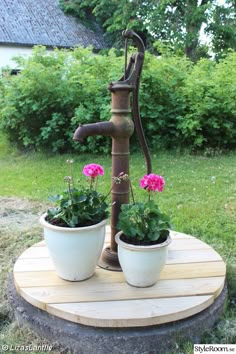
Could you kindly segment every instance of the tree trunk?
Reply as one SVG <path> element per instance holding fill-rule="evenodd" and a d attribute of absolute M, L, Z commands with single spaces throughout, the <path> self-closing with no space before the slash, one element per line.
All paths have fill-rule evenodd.
<path fill-rule="evenodd" d="M 186 13 L 185 18 L 186 16 L 186 32 L 185 53 L 186 55 L 191 61 L 196 62 L 198 59 L 197 49 L 199 42 L 199 40 L 200 30 L 205 17 L 204 10 L 203 8 L 201 13 L 201 8 L 206 2 L 206 0 L 202 0 L 201 4 L 199 6 L 198 1 L 199 0 L 188 0 L 186 4 L 187 4 Z"/>

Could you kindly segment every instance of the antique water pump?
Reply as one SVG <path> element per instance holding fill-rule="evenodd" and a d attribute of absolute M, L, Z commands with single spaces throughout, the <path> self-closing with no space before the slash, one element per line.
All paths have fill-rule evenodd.
<path fill-rule="evenodd" d="M 92 124 L 80 125 L 75 132 L 73 139 L 82 143 L 87 136 L 93 136 L 97 135 L 108 136 L 112 137 L 112 177 L 116 177 L 122 172 L 129 175 L 129 140 L 133 133 L 135 127 L 146 161 L 147 174 L 151 173 L 151 161 L 140 118 L 139 111 L 138 97 L 139 93 L 139 86 L 144 57 L 145 48 L 142 40 L 134 31 L 127 30 L 122 33 L 125 40 L 125 65 L 124 74 L 120 80 L 112 82 L 108 85 L 108 89 L 111 93 L 112 97 L 112 118 L 107 122 L 101 122 Z M 99 265 L 103 268 L 110 270 L 120 270 L 117 252 L 117 246 L 115 240 L 115 234 L 119 231 L 117 228 L 118 218 L 120 211 L 121 204 L 129 203 L 129 182 L 125 181 L 120 184 L 113 184 L 112 191 L 111 234 L 110 246 L 104 250 Z M 132 54 L 127 65 L 127 47 L 129 38 L 137 48 L 137 53 Z M 131 99 L 130 94 L 132 94 L 132 111 L 133 121 L 131 115 Z"/>

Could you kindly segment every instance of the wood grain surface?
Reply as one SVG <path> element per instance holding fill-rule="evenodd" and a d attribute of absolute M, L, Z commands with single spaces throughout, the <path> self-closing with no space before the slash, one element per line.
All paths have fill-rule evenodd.
<path fill-rule="evenodd" d="M 56 273 L 44 241 L 39 242 L 23 252 L 16 262 L 14 268 L 14 279 L 17 291 L 29 303 L 49 313 L 70 321 L 96 327 L 132 327 L 156 325 L 176 321 L 193 315 L 209 307 L 221 292 L 224 286 L 226 271 L 225 264 L 219 254 L 210 246 L 191 236 L 176 232 L 171 232 L 172 242 L 169 249 L 167 262 L 161 274 L 161 279 L 156 285 L 146 288 L 135 288 L 126 283 L 122 272 L 114 272 L 105 270 L 98 267 L 93 277 L 85 281 L 77 282 L 71 282 L 61 279 Z M 107 227 L 106 244 L 109 243 L 110 231 Z"/>

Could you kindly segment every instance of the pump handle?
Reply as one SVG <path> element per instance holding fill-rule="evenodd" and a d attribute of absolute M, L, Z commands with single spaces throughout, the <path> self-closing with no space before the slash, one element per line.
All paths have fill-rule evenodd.
<path fill-rule="evenodd" d="M 131 57 L 129 63 L 125 69 L 124 78 L 128 79 L 124 81 L 129 81 L 133 88 L 132 91 L 133 95 L 132 108 L 133 118 L 135 127 L 142 150 L 144 154 L 146 164 L 147 174 L 150 174 L 152 170 L 152 166 L 151 159 L 143 128 L 140 115 L 139 106 L 139 91 L 140 81 L 142 69 L 144 58 L 145 49 L 144 44 L 142 40 L 134 31 L 130 30 L 125 30 L 122 34 L 125 39 L 131 39 L 139 51 Z M 127 59 L 127 43 L 125 49 L 125 56 Z"/>

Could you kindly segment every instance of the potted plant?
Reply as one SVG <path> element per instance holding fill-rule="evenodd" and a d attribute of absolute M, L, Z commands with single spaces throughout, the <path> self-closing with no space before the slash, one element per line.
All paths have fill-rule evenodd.
<path fill-rule="evenodd" d="M 83 167 L 83 174 L 88 177 L 89 182 L 89 186 L 76 188 L 73 175 L 73 160 L 67 160 L 70 166 L 70 176 L 66 176 L 64 179 L 67 185 L 67 190 L 49 199 L 55 203 L 55 207 L 49 208 L 46 213 L 41 216 L 40 222 L 44 229 L 44 236 L 47 245 L 57 273 L 62 279 L 73 281 L 80 281 L 89 278 L 94 274 L 96 266 L 101 254 L 103 247 L 105 235 L 105 228 L 109 214 L 105 196 L 96 190 L 97 186 L 98 176 L 103 175 L 104 171 L 103 167 L 97 164 L 90 164 Z"/>
<path fill-rule="evenodd" d="M 162 192 L 165 184 L 163 177 L 152 173 L 143 177 L 140 181 L 140 185 L 148 194 L 147 202 L 135 202 L 131 182 L 130 186 L 133 202 L 129 204 L 123 204 L 119 216 L 119 221 L 117 226 L 121 231 L 116 234 L 115 238 L 118 245 L 118 255 L 120 264 L 127 282 L 131 285 L 138 287 L 146 287 L 154 285 L 160 277 L 160 274 L 165 264 L 167 256 L 167 248 L 171 241 L 169 230 L 171 226 L 169 216 L 162 212 L 157 204 L 151 198 L 151 194 L 157 192 Z M 121 179 L 127 179 L 128 175 L 123 175 Z"/>

